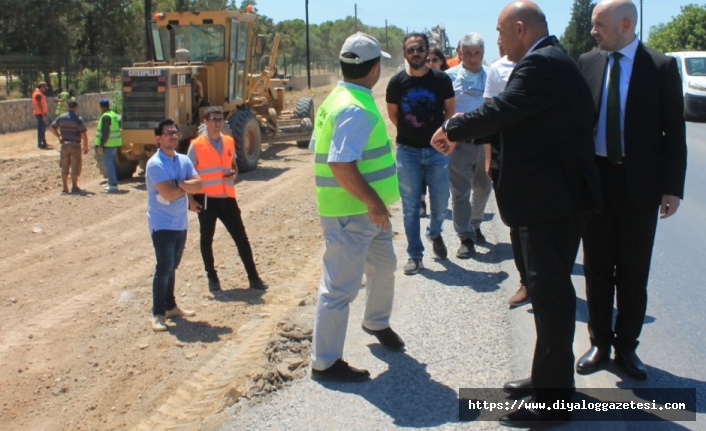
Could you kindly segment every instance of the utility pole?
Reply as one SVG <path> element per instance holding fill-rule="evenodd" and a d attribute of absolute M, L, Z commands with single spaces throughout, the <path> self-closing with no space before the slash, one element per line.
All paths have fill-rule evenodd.
<path fill-rule="evenodd" d="M 387 18 L 385 21 L 385 36 L 386 46 L 386 50 L 389 54 L 389 46 L 388 31 L 388 27 Z"/>
<path fill-rule="evenodd" d="M 354 10 L 355 28 L 355 32 L 359 31 L 358 30 L 357 23 L 358 22 L 357 17 L 357 4 L 358 3 L 354 4 Z"/>
<path fill-rule="evenodd" d="M 152 11 L 152 0 L 144 0 L 144 4 L 145 34 L 146 37 L 145 42 L 145 58 L 147 62 L 152 60 L 151 40 L 152 36 L 150 26 Z"/>
<path fill-rule="evenodd" d="M 309 21 L 308 6 L 309 0 L 305 0 L 305 5 L 306 27 L 306 55 L 307 67 L 306 66 L 307 73 L 307 79 L 308 89 L 311 89 L 311 81 L 310 58 L 310 49 L 309 26 Z"/>

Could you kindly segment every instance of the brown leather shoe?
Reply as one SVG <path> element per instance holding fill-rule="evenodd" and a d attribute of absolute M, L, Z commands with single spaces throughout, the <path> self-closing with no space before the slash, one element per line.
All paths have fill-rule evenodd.
<path fill-rule="evenodd" d="M 521 284 L 516 293 L 509 298 L 508 302 L 511 308 L 519 307 L 526 304 L 530 302 L 530 296 L 526 286 Z"/>

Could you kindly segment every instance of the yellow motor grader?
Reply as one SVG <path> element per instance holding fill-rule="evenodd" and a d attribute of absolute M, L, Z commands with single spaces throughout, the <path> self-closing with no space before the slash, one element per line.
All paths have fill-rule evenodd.
<path fill-rule="evenodd" d="M 171 117 L 178 125 L 181 133 L 178 151 L 185 153 L 193 137 L 204 130 L 202 123 L 204 112 L 209 106 L 221 106 L 227 118 L 222 131 L 235 137 L 238 168 L 242 172 L 255 170 L 261 153 L 261 144 L 291 141 L 306 147 L 311 137 L 315 112 L 313 100 L 309 98 L 298 98 L 295 110 L 284 110 L 285 90 L 288 80 L 274 78 L 275 61 L 280 37 L 276 35 L 269 53 L 265 52 L 265 36 L 255 34 L 256 15 L 231 11 L 158 12 L 150 23 L 152 37 L 149 41 L 153 59 L 122 69 L 122 112 L 121 133 L 123 144 L 116 156 L 116 168 L 120 179 L 131 177 L 139 164 L 144 168 L 145 163 L 157 150 L 154 135 L 154 126 L 163 119 Z"/>

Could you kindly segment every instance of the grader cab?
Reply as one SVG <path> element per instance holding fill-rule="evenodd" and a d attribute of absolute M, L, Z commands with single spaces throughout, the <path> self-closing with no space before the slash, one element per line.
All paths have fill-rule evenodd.
<path fill-rule="evenodd" d="M 151 25 L 151 46 L 153 61 L 138 63 L 122 70 L 122 90 L 123 100 L 121 136 L 123 143 L 115 159 L 119 178 L 128 178 L 157 151 L 153 129 L 163 118 L 172 118 L 178 125 L 181 133 L 178 151 L 186 153 L 190 144 L 190 140 L 203 130 L 202 122 L 204 111 L 211 106 L 221 106 L 227 118 L 222 133 L 231 134 L 236 142 L 237 163 L 241 172 L 254 171 L 261 155 L 261 144 L 292 141 L 301 146 L 307 145 L 313 131 L 314 107 L 312 98 L 299 98 L 295 110 L 285 110 L 285 88 L 288 80 L 272 79 L 280 36 L 275 36 L 271 50 L 265 54 L 265 36 L 255 34 L 255 14 L 228 11 L 156 13 Z"/>

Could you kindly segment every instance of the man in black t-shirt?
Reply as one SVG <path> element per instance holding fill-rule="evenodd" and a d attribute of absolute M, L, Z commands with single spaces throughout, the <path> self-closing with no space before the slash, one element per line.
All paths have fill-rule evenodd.
<path fill-rule="evenodd" d="M 423 179 L 428 184 L 430 199 L 430 222 L 425 233 L 432 243 L 435 255 L 444 260 L 448 255 L 441 234 L 449 197 L 449 183 L 448 158 L 430 146 L 431 136 L 442 123 L 453 115 L 455 105 L 454 92 L 451 80 L 445 73 L 427 66 L 426 59 L 429 44 L 426 35 L 419 33 L 411 33 L 405 37 L 403 44 L 403 55 L 409 65 L 407 69 L 399 72 L 390 79 L 387 89 L 386 99 L 389 118 L 397 128 L 396 142 L 397 146 L 396 157 L 405 231 L 408 242 L 408 263 L 403 267 L 406 275 L 416 274 L 423 266 L 422 261 L 424 248 L 420 232 L 420 210 Z"/>

